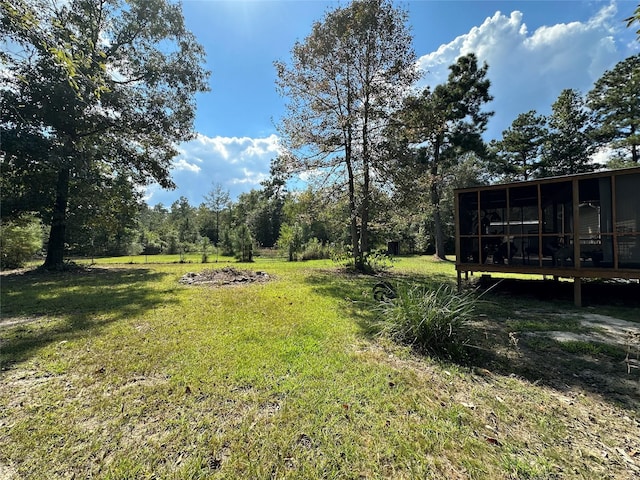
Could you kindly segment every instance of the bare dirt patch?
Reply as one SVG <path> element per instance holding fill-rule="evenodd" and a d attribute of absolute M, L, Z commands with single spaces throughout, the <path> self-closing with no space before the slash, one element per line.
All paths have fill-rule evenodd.
<path fill-rule="evenodd" d="M 267 282 L 273 278 L 265 272 L 260 271 L 240 270 L 233 267 L 225 267 L 221 269 L 214 269 L 204 270 L 198 273 L 190 272 L 184 275 L 179 281 L 181 284 L 190 285 L 205 285 L 213 287 L 217 287 L 248 284 L 259 282 Z"/>
<path fill-rule="evenodd" d="M 561 342 L 565 341 L 580 341 L 601 343 L 626 348 L 633 345 L 634 339 L 640 337 L 640 323 L 632 322 L 619 319 L 610 316 L 592 313 L 587 313 L 582 316 L 579 323 L 585 328 L 583 332 L 552 331 L 544 332 L 546 336 Z"/>
<path fill-rule="evenodd" d="M 640 358 L 640 324 L 601 314 L 585 313 L 579 320 L 582 330 L 578 332 L 570 331 L 562 331 L 526 332 L 529 338 L 541 338 L 553 343 L 548 344 L 544 350 L 553 353 L 548 361 L 540 360 L 540 364 L 553 372 L 560 358 L 576 382 L 588 385 L 592 391 L 633 407 L 640 413 L 640 372 L 638 359 Z M 578 345 L 578 352 L 567 351 L 567 346 Z M 608 351 L 601 346 L 614 348 Z M 565 379 L 565 383 L 572 383 Z M 627 355 L 622 359 L 623 354 Z"/>
<path fill-rule="evenodd" d="M 581 392 L 623 408 L 637 418 L 640 411 L 640 369 L 635 367 L 640 351 L 640 324 L 605 315 L 586 312 L 582 314 L 562 314 L 546 312 L 543 318 L 529 311 L 530 320 L 525 312 L 513 311 L 518 316 L 501 322 L 487 319 L 476 326 L 484 331 L 490 346 L 491 353 L 486 356 L 486 366 L 491 370 L 507 374 L 515 374 L 538 384 L 549 386 L 561 392 Z M 558 328 L 548 328 L 549 324 L 556 325 Z"/>
<path fill-rule="evenodd" d="M 8 317 L 0 319 L 0 329 L 12 327 L 27 324 L 38 322 L 43 320 L 44 316 L 27 316 L 25 317 Z"/>

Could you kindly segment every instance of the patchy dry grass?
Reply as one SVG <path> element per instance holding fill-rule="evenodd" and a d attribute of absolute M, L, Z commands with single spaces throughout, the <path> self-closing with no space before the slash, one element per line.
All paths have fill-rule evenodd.
<path fill-rule="evenodd" d="M 423 356 L 376 335 L 377 323 L 370 301 L 375 278 L 340 273 L 329 261 L 294 264 L 272 261 L 242 267 L 267 271 L 273 281 L 229 288 L 180 285 L 183 274 L 213 265 L 96 265 L 90 271 L 51 275 L 3 273 L 0 333 L 0 478 L 409 478 L 543 478 L 632 479 L 640 473 L 640 372 L 627 372 L 616 351 L 569 348 L 547 332 L 599 332 L 599 327 L 580 324 L 583 311 L 572 308 L 570 299 L 545 302 L 498 292 L 474 320 L 475 342 L 467 363 L 457 364 Z M 420 257 L 399 260 L 392 271 L 395 278 L 427 285 L 453 281 L 453 265 Z M 625 310 L 626 317 L 640 318 L 640 307 L 594 306 L 603 315 Z"/>

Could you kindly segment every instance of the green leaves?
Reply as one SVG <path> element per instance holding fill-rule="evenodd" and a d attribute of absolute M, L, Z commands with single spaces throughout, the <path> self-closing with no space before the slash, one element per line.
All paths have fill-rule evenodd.
<path fill-rule="evenodd" d="M 630 28 L 634 23 L 638 23 L 640 26 L 640 3 L 637 8 L 635 10 L 633 15 L 623 20 L 626 22 L 628 28 Z M 638 39 L 640 39 L 640 27 L 637 31 L 636 29 L 636 34 L 638 35 Z"/>
<path fill-rule="evenodd" d="M 1 127 L 5 136 L 19 138 L 26 132 L 50 146 L 46 152 L 20 148 L 26 142 L 13 142 L 3 149 L 7 152 L 2 165 L 19 163 L 22 156 L 37 157 L 36 168 L 54 178 L 62 169 L 70 171 L 70 190 L 58 189 L 54 215 L 64 224 L 69 192 L 74 193 L 87 172 L 101 172 L 103 176 L 125 175 L 139 185 L 155 181 L 166 188 L 174 186 L 168 174 L 175 152 L 174 144 L 192 137 L 195 112 L 194 94 L 208 90 L 208 72 L 203 68 L 204 50 L 185 28 L 180 7 L 166 0 L 72 0 L 52 3 L 33 0 L 1 1 L 0 5 L 0 33 L 22 47 L 3 54 L 2 60 L 9 74 L 2 77 L 0 88 L 9 94 L 0 97 Z M 15 174 L 14 180 L 22 183 L 25 189 L 33 188 L 28 180 L 30 173 L 21 177 Z M 48 243 L 63 246 L 64 239 Z M 54 186 L 51 181 L 48 188 L 53 192 Z"/>
<path fill-rule="evenodd" d="M 473 152 L 479 156 L 484 155 L 485 148 L 481 135 L 492 112 L 483 111 L 484 104 L 493 99 L 489 93 L 490 81 L 486 79 L 487 65 L 478 68 L 476 55 L 470 54 L 458 59 L 451 67 L 447 83 L 436 86 L 433 90 L 427 88 L 419 95 L 408 98 L 389 131 L 391 158 L 401 158 L 395 169 L 390 172 L 402 193 L 413 200 L 425 195 L 425 189 L 430 193 L 421 208 L 432 208 L 437 257 L 444 258 L 444 227 L 440 215 L 440 204 L 445 186 L 443 179 L 448 175 L 455 177 L 452 173 L 467 153 Z"/>
<path fill-rule="evenodd" d="M 640 128 L 640 55 L 634 55 L 618 63 L 613 69 L 606 72 L 595 84 L 593 89 L 588 93 L 587 100 L 588 105 L 592 110 L 597 124 L 596 137 L 601 145 L 609 145 L 616 149 L 622 149 L 622 153 L 630 157 L 631 161 L 635 164 L 640 163 L 640 144 L 637 139 Z"/>
<path fill-rule="evenodd" d="M 282 158 L 296 159 L 284 164 L 290 173 L 305 171 L 325 172 L 327 177 L 340 184 L 347 193 L 349 205 L 351 249 L 353 258 L 361 261 L 363 253 L 369 250 L 369 202 L 372 172 L 381 167 L 384 160 L 376 148 L 380 133 L 389 122 L 389 112 L 399 106 L 405 89 L 409 88 L 417 77 L 414 52 L 411 46 L 411 35 L 406 25 L 406 14 L 387 0 L 359 0 L 329 12 L 322 21 L 314 24 L 311 33 L 304 41 L 294 44 L 290 65 L 276 61 L 278 89 L 283 96 L 289 97 L 288 112 L 280 125 L 283 146 L 290 151 Z"/>
<path fill-rule="evenodd" d="M 33 214 L 22 215 L 22 216 L 15 220 L 4 220 L 0 225 L 0 266 L 3 269 L 9 269 L 22 267 L 42 248 L 43 236 L 42 226 L 39 219 Z"/>
<path fill-rule="evenodd" d="M 509 128 L 502 133 L 502 139 L 493 145 L 498 158 L 493 163 L 493 168 L 500 174 L 516 179 L 526 180 L 532 178 L 538 174 L 542 164 L 541 155 L 543 145 L 547 135 L 546 118 L 535 111 L 531 111 L 518 115 Z"/>
<path fill-rule="evenodd" d="M 591 134 L 592 126 L 590 115 L 586 108 L 585 101 L 579 93 L 572 89 L 564 89 L 552 107 L 552 113 L 548 118 L 549 131 L 543 147 L 543 166 L 545 175 L 558 175 L 582 173 L 592 171 L 597 167 L 591 161 L 591 156 L 595 150 L 595 143 Z"/>

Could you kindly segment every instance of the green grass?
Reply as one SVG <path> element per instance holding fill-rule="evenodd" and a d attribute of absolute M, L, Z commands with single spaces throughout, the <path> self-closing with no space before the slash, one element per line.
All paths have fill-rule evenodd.
<path fill-rule="evenodd" d="M 150 478 L 173 479 L 228 478 L 559 478 L 570 472 L 578 478 L 602 478 L 603 471 L 624 479 L 627 469 L 614 448 L 629 437 L 632 412 L 594 395 L 576 397 L 572 406 L 558 399 L 557 391 L 530 378 L 498 372 L 479 377 L 473 364 L 463 366 L 415 354 L 412 350 L 371 334 L 376 320 L 370 291 L 377 278 L 343 273 L 330 261 L 290 263 L 267 259 L 234 267 L 268 271 L 274 281 L 246 286 L 214 288 L 178 284 L 185 272 L 216 268 L 216 264 L 145 263 L 125 258 L 99 260 L 92 273 L 27 274 L 2 276 L 0 343 L 0 473 L 8 472 L 16 478 Z M 391 270 L 392 280 L 430 285 L 455 282 L 454 264 L 421 257 L 400 258 Z M 575 457 L 574 423 L 604 405 L 611 414 L 600 423 L 597 440 L 614 446 L 609 458 Z M 493 303 L 484 314 L 510 311 L 507 303 Z M 596 443 L 585 446 L 595 451 L 601 447 Z"/>
<path fill-rule="evenodd" d="M 598 342 L 589 342 L 576 340 L 574 341 L 565 341 L 560 343 L 560 348 L 565 351 L 574 354 L 590 355 L 595 357 L 603 355 L 606 355 L 618 361 L 622 361 L 625 357 L 625 351 L 623 348 Z"/>

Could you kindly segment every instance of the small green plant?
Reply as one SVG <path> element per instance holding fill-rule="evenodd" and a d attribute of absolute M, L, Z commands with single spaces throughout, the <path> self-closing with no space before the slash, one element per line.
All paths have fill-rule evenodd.
<path fill-rule="evenodd" d="M 290 225 L 286 223 L 280 227 L 280 235 L 277 241 L 278 247 L 285 249 L 288 253 L 288 260 L 293 261 L 297 260 L 297 255 L 302 246 L 302 239 L 303 231 L 299 224 Z"/>
<path fill-rule="evenodd" d="M 253 262 L 253 240 L 249 229 L 244 223 L 234 230 L 232 239 L 235 258 L 240 262 Z"/>
<path fill-rule="evenodd" d="M 202 252 L 201 263 L 207 263 L 209 259 L 209 248 L 211 245 L 211 241 L 206 237 L 202 237 L 200 241 L 200 244 Z"/>
<path fill-rule="evenodd" d="M 386 272 L 392 267 L 393 259 L 386 251 L 382 250 L 377 250 L 366 254 L 363 258 L 364 268 L 366 272 L 375 273 L 379 273 Z"/>
<path fill-rule="evenodd" d="M 444 283 L 435 289 L 422 285 L 409 286 L 401 284 L 396 289 L 394 298 L 388 298 L 378 304 L 379 315 L 382 321 L 381 333 L 398 342 L 408 344 L 422 352 L 454 358 L 462 355 L 468 342 L 466 325 L 472 316 L 479 300 L 473 292 L 457 292 L 453 286 Z"/>

